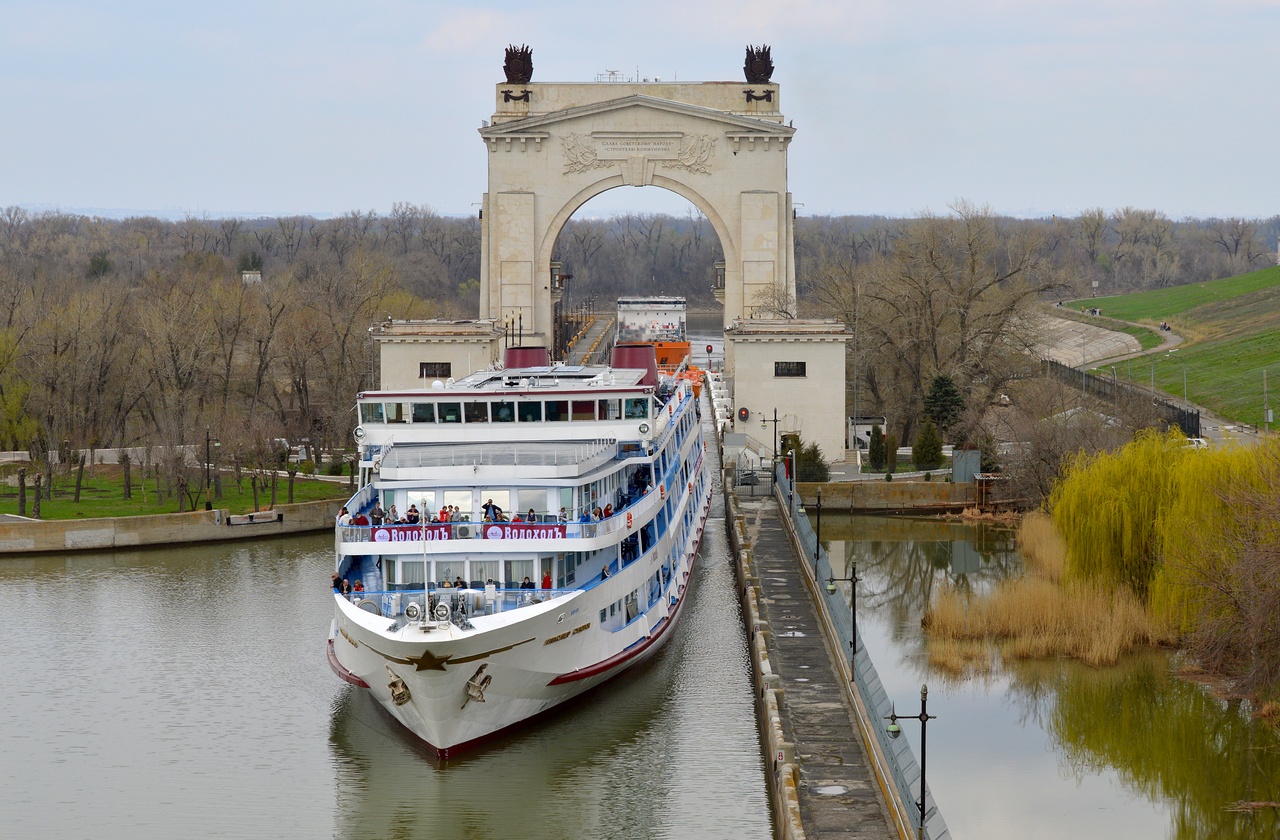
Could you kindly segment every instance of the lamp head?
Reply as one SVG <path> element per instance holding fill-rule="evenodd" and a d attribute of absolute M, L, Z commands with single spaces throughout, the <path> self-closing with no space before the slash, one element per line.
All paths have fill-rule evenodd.
<path fill-rule="evenodd" d="M 826 589 L 829 594 L 836 594 L 837 588 L 834 581 L 829 581 L 826 586 Z"/>
<path fill-rule="evenodd" d="M 901 734 L 901 727 L 896 722 L 892 722 L 886 729 L 888 734 L 891 739 L 897 739 Z"/>

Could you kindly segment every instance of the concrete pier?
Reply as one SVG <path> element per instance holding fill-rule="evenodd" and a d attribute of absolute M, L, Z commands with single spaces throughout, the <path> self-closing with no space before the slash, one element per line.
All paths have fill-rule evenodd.
<path fill-rule="evenodd" d="M 780 838 L 848 838 L 852 840 L 887 840 L 899 837 L 881 782 L 871 768 L 857 716 L 860 712 L 833 657 L 847 653 L 832 650 L 779 507 L 771 496 L 739 496 L 730 508 L 736 510 L 735 541 L 743 542 L 739 563 L 745 574 L 744 606 L 765 707 L 762 722 L 763 734 L 773 762 L 772 784 L 779 823 Z"/>

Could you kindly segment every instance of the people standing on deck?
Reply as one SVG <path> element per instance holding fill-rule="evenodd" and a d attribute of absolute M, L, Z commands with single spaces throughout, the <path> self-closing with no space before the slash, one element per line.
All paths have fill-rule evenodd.
<path fill-rule="evenodd" d="M 420 521 L 420 514 L 415 505 L 411 505 L 406 515 L 406 522 L 409 524 L 418 524 Z"/>
<path fill-rule="evenodd" d="M 340 591 L 343 596 L 350 596 L 352 591 L 351 583 L 345 578 L 341 580 L 339 592 Z"/>
<path fill-rule="evenodd" d="M 342 588 L 342 582 L 338 572 L 334 572 L 332 575 L 332 590 L 335 592 L 341 592 Z"/>
<path fill-rule="evenodd" d="M 525 590 L 533 590 L 535 587 L 529 576 L 525 576 L 520 586 L 520 589 Z"/>
<path fill-rule="evenodd" d="M 569 518 L 565 507 L 560 507 L 558 518 L 560 523 L 567 523 Z"/>
<path fill-rule="evenodd" d="M 526 517 L 525 518 L 525 522 L 537 522 L 537 517 L 534 508 L 530 508 Z"/>
<path fill-rule="evenodd" d="M 453 583 L 454 588 L 462 589 L 466 587 L 466 583 L 459 574 L 455 579 Z"/>
<path fill-rule="evenodd" d="M 357 579 L 352 586 L 352 590 L 353 594 L 360 594 L 364 592 L 364 587 L 361 579 Z"/>
<path fill-rule="evenodd" d="M 373 507 L 369 514 L 372 525 L 377 526 L 382 525 L 386 517 L 386 513 L 381 507 L 378 501 L 376 499 Z"/>
<path fill-rule="evenodd" d="M 613 516 L 613 508 L 612 504 L 606 504 L 606 505 L 603 511 L 603 518 L 607 519 Z"/>
<path fill-rule="evenodd" d="M 545 590 L 551 589 L 552 580 L 550 572 L 546 571 L 542 577 L 541 588 Z"/>
<path fill-rule="evenodd" d="M 351 524 L 351 516 L 346 506 L 343 506 L 340 510 L 337 518 L 340 525 L 346 526 Z"/>
<path fill-rule="evenodd" d="M 396 506 L 392 504 L 389 509 L 387 515 L 387 521 L 393 524 L 401 522 Z"/>
<path fill-rule="evenodd" d="M 350 524 L 354 526 L 365 527 L 370 524 L 369 518 L 361 511 L 351 518 Z"/>
<path fill-rule="evenodd" d="M 502 510 L 499 506 L 495 504 L 491 497 L 480 507 L 488 521 L 499 521 Z"/>

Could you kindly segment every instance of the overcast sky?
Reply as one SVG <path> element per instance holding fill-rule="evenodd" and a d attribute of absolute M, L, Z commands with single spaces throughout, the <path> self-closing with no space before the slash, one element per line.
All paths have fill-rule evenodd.
<path fill-rule="evenodd" d="M 249 2 L 6 0 L 0 6 L 0 206 L 171 215 L 334 214 L 356 209 L 386 212 L 395 200 L 426 204 L 444 214 L 470 214 L 486 187 L 486 148 L 475 131 L 491 113 L 506 44 L 528 43 L 533 49 L 535 81 L 590 81 L 605 70 L 685 81 L 740 80 L 745 44 L 772 44 L 783 110 L 798 130 L 790 149 L 790 188 L 802 214 L 850 213 L 900 216 L 945 209 L 960 197 L 1019 217 L 1134 205 L 1171 215 L 1266 217 L 1280 213 L 1280 0 L 950 0 L 730 0 L 623 3 L 536 0 L 479 3 L 418 0 L 256 0 Z M 659 190 L 622 188 L 587 204 L 583 212 L 683 210 L 684 202 Z"/>

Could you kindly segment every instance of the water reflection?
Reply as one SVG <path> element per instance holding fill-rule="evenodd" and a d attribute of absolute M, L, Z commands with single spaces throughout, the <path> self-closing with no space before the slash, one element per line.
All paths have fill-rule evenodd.
<path fill-rule="evenodd" d="M 333 609 L 328 584 L 333 538 L 319 535 L 246 544 L 1 561 L 0 578 L 10 636 L 4 650 L 0 700 L 8 725 L 0 744 L 0 834 L 6 837 L 481 837 L 768 837 L 770 822 L 745 645 L 722 519 L 710 524 L 683 625 L 661 656 L 505 742 L 443 766 L 363 692 L 336 680 L 325 661 L 323 642 Z"/>
<path fill-rule="evenodd" d="M 924 680 L 930 682 L 930 711 L 939 714 L 938 725 L 930 727 L 930 785 L 956 838 L 1072 838 L 1080 836 L 1174 838 L 1272 838 L 1280 836 L 1277 808 L 1230 810 L 1236 802 L 1280 802 L 1280 750 L 1275 732 L 1250 720 L 1237 705 L 1216 700 L 1204 689 L 1174 676 L 1172 656 L 1160 650 L 1132 657 L 1112 668 L 1096 669 L 1068 661 L 1014 661 L 981 678 L 958 681 L 928 669 L 919 619 L 935 588 L 946 583 L 979 592 L 1022 569 L 1009 530 L 916 520 L 826 516 L 823 531 L 839 574 L 841 558 L 859 563 L 859 626 L 891 696 L 909 701 Z"/>

